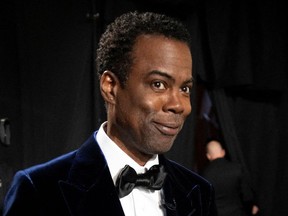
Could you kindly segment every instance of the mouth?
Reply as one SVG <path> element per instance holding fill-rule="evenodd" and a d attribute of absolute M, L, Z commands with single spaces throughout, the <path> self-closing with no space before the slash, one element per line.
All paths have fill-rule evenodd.
<path fill-rule="evenodd" d="M 176 136 L 179 132 L 181 128 L 181 124 L 172 123 L 154 122 L 154 124 L 157 130 L 160 131 L 161 134 L 168 136 Z"/>

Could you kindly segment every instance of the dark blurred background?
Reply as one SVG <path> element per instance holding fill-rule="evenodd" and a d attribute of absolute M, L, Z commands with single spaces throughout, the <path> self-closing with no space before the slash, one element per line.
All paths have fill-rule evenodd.
<path fill-rule="evenodd" d="M 261 216 L 288 216 L 288 158 L 286 154 L 288 149 L 288 122 L 287 35 L 287 5 L 278 1 L 180 0 L 124 0 L 120 1 L 112 0 L 40 0 L 2 0 L 0 10 L 0 136 L 1 140 L 0 151 L 0 197 L 1 205 L 14 173 L 19 169 L 45 161 L 78 147 L 105 119 L 105 109 L 98 90 L 98 80 L 94 63 L 99 36 L 110 22 L 117 16 L 128 11 L 153 11 L 167 14 L 184 21 L 192 35 L 193 73 L 196 82 L 192 96 L 193 111 L 175 144 L 167 156 L 199 173 L 207 162 L 205 158 L 205 140 L 212 137 L 222 138 L 231 160 L 238 161 L 244 166 L 254 192 Z"/>

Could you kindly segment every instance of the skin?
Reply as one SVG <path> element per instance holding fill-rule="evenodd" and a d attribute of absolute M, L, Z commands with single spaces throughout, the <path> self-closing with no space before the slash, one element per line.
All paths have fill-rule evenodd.
<path fill-rule="evenodd" d="M 222 148 L 221 144 L 217 141 L 210 141 L 207 145 L 207 151 L 206 155 L 208 159 L 209 160 L 211 161 L 217 159 L 217 158 L 221 158 L 225 157 L 225 153 L 226 154 L 224 149 Z"/>
<path fill-rule="evenodd" d="M 106 131 L 108 136 L 126 153 L 139 164 L 143 166 L 153 155 L 167 152 L 171 148 L 176 137 L 182 128 L 186 118 L 190 113 L 192 109 L 190 101 L 190 94 L 192 86 L 192 58 L 190 50 L 187 44 L 176 40 L 157 35 L 142 35 L 137 38 L 132 51 L 133 62 L 129 72 L 128 79 L 123 88 L 121 86 L 116 76 L 110 71 L 105 71 L 101 78 L 100 84 L 101 92 L 107 104 L 107 113 L 108 121 Z"/>

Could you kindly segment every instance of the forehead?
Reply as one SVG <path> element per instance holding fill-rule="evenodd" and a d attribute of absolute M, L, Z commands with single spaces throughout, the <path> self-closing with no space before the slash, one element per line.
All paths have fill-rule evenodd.
<path fill-rule="evenodd" d="M 191 57 L 190 49 L 188 45 L 186 43 L 176 39 L 172 38 L 165 37 L 164 35 L 143 34 L 143 35 L 138 36 L 135 41 L 132 51 L 134 55 L 140 54 L 140 55 L 160 53 L 164 51 L 171 51 L 176 54 L 180 56 L 183 56 L 181 55 L 182 51 L 186 51 L 182 54 L 187 54 L 189 58 L 190 57 Z M 151 51 L 156 51 L 155 53 L 151 53 Z"/>
<path fill-rule="evenodd" d="M 147 70 L 158 70 L 167 72 L 171 71 L 178 71 L 180 76 L 180 71 L 185 71 L 188 75 L 192 76 L 192 58 L 189 46 L 184 42 L 174 39 L 168 38 L 164 36 L 160 35 L 140 35 L 136 40 L 132 50 L 132 56 L 133 60 L 132 67 L 141 67 Z"/>

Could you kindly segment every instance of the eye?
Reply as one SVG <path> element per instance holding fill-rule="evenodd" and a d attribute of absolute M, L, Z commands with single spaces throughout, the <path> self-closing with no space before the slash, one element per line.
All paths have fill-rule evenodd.
<path fill-rule="evenodd" d="M 189 86 L 185 86 L 181 88 L 181 92 L 182 91 L 187 94 L 190 94 L 191 92 L 191 87 Z"/>
<path fill-rule="evenodd" d="M 161 81 L 156 81 L 152 82 L 151 86 L 156 89 L 162 90 L 166 89 L 165 84 Z"/>

